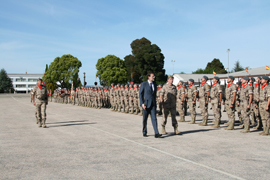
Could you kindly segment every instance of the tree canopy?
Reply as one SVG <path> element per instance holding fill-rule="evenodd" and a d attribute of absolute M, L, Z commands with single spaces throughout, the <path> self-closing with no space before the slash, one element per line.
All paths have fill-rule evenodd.
<path fill-rule="evenodd" d="M 200 68 L 193 72 L 191 73 L 194 74 L 212 74 L 214 70 L 217 74 L 226 74 L 227 72 L 224 67 L 224 66 L 220 60 L 215 58 L 210 62 L 209 61 L 205 69 Z"/>
<path fill-rule="evenodd" d="M 63 88 L 71 88 L 71 84 L 72 82 L 74 83 L 74 87 L 78 87 L 80 83 L 80 81 L 78 77 L 79 69 L 82 65 L 81 61 L 76 57 L 73 56 L 69 54 L 67 54 L 60 57 L 56 57 L 49 67 L 45 73 L 44 80 L 48 83 L 52 83 L 56 84 L 56 82 L 59 82 L 62 89 Z"/>
<path fill-rule="evenodd" d="M 12 91 L 14 90 L 13 87 L 11 79 L 9 78 L 5 70 L 6 69 L 1 69 L 0 72 L 0 93 L 2 93 Z"/>
<path fill-rule="evenodd" d="M 240 65 L 240 61 L 238 60 L 237 60 L 234 65 L 234 69 L 233 67 L 232 71 L 235 72 L 246 70 L 243 68 L 244 67 Z"/>
<path fill-rule="evenodd" d="M 127 83 L 127 70 L 124 61 L 118 57 L 114 55 L 107 55 L 106 57 L 98 59 L 96 66 L 97 71 L 96 76 L 99 78 L 101 86 L 102 85 L 109 85 L 112 83 Z"/>
<path fill-rule="evenodd" d="M 151 41 L 143 37 L 144 38 L 134 40 L 131 44 L 132 54 L 128 55 L 124 58 L 127 69 L 128 74 L 127 75 L 127 79 L 130 80 L 133 78 L 135 82 L 139 83 L 143 81 L 147 80 L 147 74 L 148 72 L 152 72 L 154 73 L 156 77 L 156 81 L 159 83 L 164 83 L 166 82 L 166 78 L 164 66 L 164 56 L 161 52 L 161 49 L 155 44 L 151 44 Z"/>

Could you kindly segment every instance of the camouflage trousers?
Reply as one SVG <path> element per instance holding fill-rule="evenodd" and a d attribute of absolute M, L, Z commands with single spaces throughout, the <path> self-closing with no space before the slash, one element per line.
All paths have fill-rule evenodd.
<path fill-rule="evenodd" d="M 199 104 L 201 111 L 202 119 L 203 119 L 207 120 L 208 118 L 208 104 L 206 104 L 206 100 L 205 97 L 201 97 L 199 100 Z"/>
<path fill-rule="evenodd" d="M 235 105 L 232 109 L 230 106 L 231 106 L 231 102 L 233 102 L 231 100 L 227 101 L 229 100 L 226 100 L 225 105 L 226 110 L 230 124 L 231 122 L 234 123 L 235 121 Z"/>
<path fill-rule="evenodd" d="M 127 98 L 124 98 L 124 102 L 125 108 L 123 109 L 128 110 L 129 110 L 129 102 Z"/>
<path fill-rule="evenodd" d="M 214 115 L 215 121 L 220 121 L 221 117 L 221 108 L 218 103 L 219 103 L 218 100 L 219 99 L 212 99 L 211 102 L 212 110 Z"/>
<path fill-rule="evenodd" d="M 250 114 L 250 109 L 247 108 L 247 107 L 249 103 L 246 99 L 245 101 L 241 101 L 240 104 L 241 112 L 241 116 L 245 124 L 250 125 L 250 116 L 249 118 Z"/>
<path fill-rule="evenodd" d="M 265 102 L 260 102 L 259 105 L 259 109 L 261 117 L 262 123 L 265 125 L 263 126 L 270 127 L 270 112 L 269 108 L 267 112 L 265 109 L 267 105 L 267 101 L 263 101 Z"/>
<path fill-rule="evenodd" d="M 41 124 L 45 124 L 46 120 L 46 103 L 47 102 L 43 101 L 36 99 L 36 113 L 35 111 L 37 119 L 40 124 L 43 123 Z"/>
<path fill-rule="evenodd" d="M 182 101 L 181 100 L 177 100 L 177 102 L 176 107 L 178 112 L 181 117 L 185 116 L 184 111 L 184 104 L 185 103 L 181 104 Z"/>
<path fill-rule="evenodd" d="M 170 112 L 171 114 L 172 124 L 173 128 L 174 126 L 178 126 L 178 124 L 176 120 L 176 107 L 173 107 L 167 108 L 166 105 L 164 109 L 163 107 L 163 113 L 161 125 L 164 126 L 167 124 L 167 119 Z"/>
<path fill-rule="evenodd" d="M 194 105 L 193 102 L 194 101 L 190 100 L 188 102 L 190 114 L 191 114 L 191 118 L 196 118 L 196 108 L 195 110 L 196 106 L 196 102 Z"/>

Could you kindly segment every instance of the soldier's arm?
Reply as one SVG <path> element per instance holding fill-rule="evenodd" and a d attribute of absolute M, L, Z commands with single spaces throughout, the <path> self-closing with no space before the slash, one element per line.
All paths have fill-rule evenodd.
<path fill-rule="evenodd" d="M 207 91 L 206 104 L 208 104 L 209 97 L 210 95 L 210 91 Z"/>
<path fill-rule="evenodd" d="M 267 105 L 265 109 L 267 112 L 269 110 L 270 102 L 270 97 L 268 97 L 268 101 Z"/>
<path fill-rule="evenodd" d="M 222 92 L 220 92 L 219 95 L 219 104 L 221 104 L 222 100 Z"/>
<path fill-rule="evenodd" d="M 235 103 L 236 99 L 236 92 L 233 92 L 233 98 L 231 103 L 231 107 L 233 107 Z"/>
<path fill-rule="evenodd" d="M 249 98 L 250 96 L 249 101 L 249 105 L 246 107 L 249 109 L 253 100 L 253 94 L 249 94 Z"/>

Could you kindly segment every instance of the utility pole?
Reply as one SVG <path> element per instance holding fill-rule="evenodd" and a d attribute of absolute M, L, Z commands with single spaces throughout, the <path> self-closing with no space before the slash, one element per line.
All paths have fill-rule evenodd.
<path fill-rule="evenodd" d="M 83 75 L 84 73 L 84 82 L 83 86 L 85 87 L 85 83 L 86 73 L 84 71 Z"/>

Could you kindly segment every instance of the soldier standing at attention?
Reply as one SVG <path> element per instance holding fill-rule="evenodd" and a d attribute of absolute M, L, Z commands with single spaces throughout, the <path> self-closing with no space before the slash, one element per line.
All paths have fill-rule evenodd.
<path fill-rule="evenodd" d="M 189 79 L 188 83 L 189 85 L 187 96 L 189 108 L 191 115 L 191 122 L 188 124 L 195 124 L 196 114 L 196 102 L 197 90 L 195 86 L 194 85 L 194 81 L 193 79 Z"/>
<path fill-rule="evenodd" d="M 270 86 L 268 85 L 269 79 L 269 77 L 267 76 L 263 76 L 261 81 L 262 85 L 260 89 L 259 107 L 262 121 L 263 127 L 263 132 L 259 134 L 264 136 L 269 135 L 270 119 L 270 112 L 269 108 L 270 104 Z"/>
<path fill-rule="evenodd" d="M 162 103 L 160 101 L 160 91 L 162 87 L 162 84 L 160 84 L 158 85 L 157 94 L 157 101 L 159 109 L 159 111 L 158 115 L 162 115 Z"/>
<path fill-rule="evenodd" d="M 167 134 L 165 128 L 165 126 L 167 122 L 167 118 L 169 114 L 170 113 L 171 113 L 172 125 L 174 128 L 174 132 L 176 135 L 181 134 L 178 130 L 178 124 L 176 120 L 176 105 L 177 91 L 176 86 L 172 84 L 173 80 L 173 76 L 169 75 L 168 77 L 167 84 L 163 86 L 163 87 L 160 91 L 160 102 L 163 103 L 163 116 L 161 125 L 162 127 L 162 134 Z"/>
<path fill-rule="evenodd" d="M 128 93 L 129 99 L 129 106 L 131 110 L 129 113 L 132 114 L 134 113 L 133 96 L 133 86 L 131 83 L 129 86 L 129 95 Z"/>
<path fill-rule="evenodd" d="M 129 89 L 127 84 L 126 84 L 123 92 L 124 100 L 124 107 L 123 112 L 128 113 L 129 113 L 129 100 L 128 102 L 129 99 L 129 95 L 128 97 L 129 93 Z"/>
<path fill-rule="evenodd" d="M 221 111 L 222 92 L 222 89 L 219 83 L 219 77 L 215 76 L 213 79 L 213 84 L 211 90 L 211 102 L 213 113 L 215 118 L 214 125 L 211 127 L 215 128 L 219 128 L 220 127 Z M 207 121 L 206 124 L 207 126 Z"/>
<path fill-rule="evenodd" d="M 254 98 L 251 105 L 251 125 L 255 125 L 255 105 Z M 251 77 L 249 81 L 249 85 L 253 87 L 254 90 L 254 86 L 255 78 Z"/>
<path fill-rule="evenodd" d="M 203 76 L 201 80 L 202 80 L 201 87 L 200 85 L 199 92 L 199 98 L 196 100 L 199 101 L 199 105 L 201 110 L 202 119 L 202 123 L 198 124 L 201 126 L 205 126 L 207 125 L 208 115 L 208 103 L 210 92 L 210 88 L 208 84 L 207 83 L 208 78 L 207 76 Z"/>
<path fill-rule="evenodd" d="M 235 109 L 236 109 L 240 124 L 241 123 L 242 123 L 241 111 L 240 104 L 240 92 L 241 82 L 240 81 L 236 83 L 236 87 L 237 91 L 236 96 L 236 100 Z"/>
<path fill-rule="evenodd" d="M 240 93 L 240 99 L 241 115 L 243 119 L 244 123 L 244 130 L 243 130 L 239 132 L 246 133 L 250 132 L 250 112 L 251 104 L 253 100 L 253 87 L 249 85 L 248 84 L 249 79 L 248 77 L 244 77 L 241 79 L 242 83 L 242 87 Z"/>
<path fill-rule="evenodd" d="M 110 96 L 110 103 L 111 109 L 113 112 L 114 108 L 114 83 L 111 83 Z"/>
<path fill-rule="evenodd" d="M 33 92 L 32 98 L 33 100 L 33 105 L 37 106 L 36 107 L 36 110 L 37 116 L 39 123 L 39 127 L 47 128 L 46 127 L 46 123 L 45 125 L 46 119 L 46 106 L 48 103 L 47 91 L 46 87 L 42 85 L 42 80 L 40 77 L 37 82 L 37 86 L 34 87 Z"/>
<path fill-rule="evenodd" d="M 259 110 L 259 104 L 260 90 L 260 86 L 261 88 L 260 83 L 262 78 L 261 77 L 257 77 L 256 80 L 256 82 L 254 86 L 254 102 L 255 106 L 253 110 L 254 110 L 255 116 L 256 122 L 257 120 L 257 125 L 253 128 L 258 130 L 261 129 L 262 129 L 262 124 L 260 115 Z"/>
<path fill-rule="evenodd" d="M 225 93 L 226 99 L 224 103 L 223 101 L 223 105 L 225 105 L 227 114 L 229 119 L 228 126 L 228 127 L 224 129 L 229 130 L 234 130 L 235 116 L 235 109 L 236 95 L 237 91 L 236 86 L 233 82 L 235 78 L 233 76 L 229 76 L 227 82 L 228 83 L 226 88 Z"/>
<path fill-rule="evenodd" d="M 183 81 L 179 81 L 178 83 L 177 92 L 177 103 L 176 107 L 178 112 L 179 112 L 180 118 L 181 119 L 177 121 L 179 122 L 185 122 L 184 106 L 185 104 L 185 87 L 183 85 L 184 82 Z"/>

